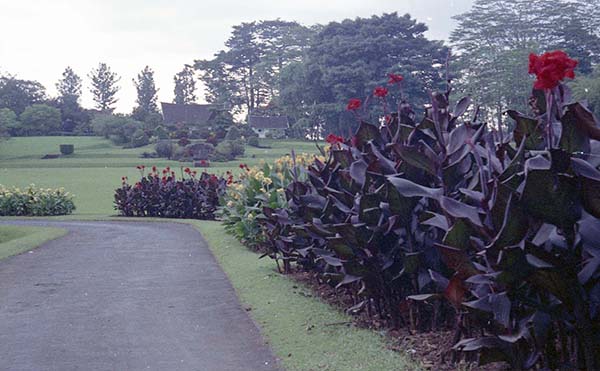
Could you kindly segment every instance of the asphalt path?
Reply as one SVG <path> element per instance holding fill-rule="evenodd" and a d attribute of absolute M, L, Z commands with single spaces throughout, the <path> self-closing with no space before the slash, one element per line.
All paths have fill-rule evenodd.
<path fill-rule="evenodd" d="M 3 223 L 61 227 L 70 231 L 67 235 L 26 253 L 0 260 L 0 370 L 34 371 L 105 370 L 277 370 L 277 363 L 259 331 L 239 302 L 231 285 L 198 232 L 190 226 L 175 223 L 101 222 L 68 222 L 11 221 Z"/>

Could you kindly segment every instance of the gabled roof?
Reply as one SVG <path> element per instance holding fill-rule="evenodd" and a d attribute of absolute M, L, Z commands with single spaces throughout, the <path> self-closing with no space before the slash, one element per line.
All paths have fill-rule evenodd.
<path fill-rule="evenodd" d="M 163 115 L 163 120 L 165 124 L 187 123 L 192 124 L 205 124 L 214 118 L 216 111 L 220 109 L 220 106 L 211 104 L 178 104 L 161 102 L 161 106 Z"/>
<path fill-rule="evenodd" d="M 251 128 L 264 129 L 287 129 L 289 126 L 288 118 L 285 116 L 248 116 L 248 123 Z"/>

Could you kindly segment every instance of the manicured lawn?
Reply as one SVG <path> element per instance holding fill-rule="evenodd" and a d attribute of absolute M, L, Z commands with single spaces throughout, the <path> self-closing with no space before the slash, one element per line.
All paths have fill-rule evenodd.
<path fill-rule="evenodd" d="M 66 230 L 58 228 L 34 227 L 30 227 L 7 225 L 0 225 L 0 259 L 1 259 L 27 251 L 35 248 L 50 240 L 60 237 L 66 234 Z"/>
<path fill-rule="evenodd" d="M 223 227 L 218 222 L 202 222 L 194 221 L 193 223 L 201 232 L 221 266 L 228 276 L 242 302 L 249 310 L 250 314 L 259 325 L 286 370 L 371 370 L 375 371 L 394 370 L 410 370 L 419 368 L 395 351 L 387 350 L 385 337 L 373 331 L 340 324 L 351 321 L 351 318 L 311 295 L 309 289 L 277 273 L 274 262 L 267 258 L 259 260 L 258 256 L 244 247 L 232 237 L 224 232 Z"/>
<path fill-rule="evenodd" d="M 113 203 L 113 190 L 120 185 L 122 176 L 128 176 L 132 181 L 138 177 L 140 173 L 134 168 L 139 164 L 162 167 L 169 166 L 174 169 L 191 166 L 191 163 L 172 161 L 161 159 L 141 159 L 140 154 L 153 151 L 153 145 L 134 149 L 125 149 L 113 145 L 107 140 L 95 137 L 28 137 L 24 138 L 14 138 L 0 143 L 0 185 L 24 187 L 32 183 L 42 187 L 62 187 L 75 195 L 76 215 L 86 216 L 93 215 L 101 216 L 114 214 Z M 239 163 L 245 163 L 251 166 L 259 164 L 261 160 L 269 161 L 290 153 L 292 149 L 299 153 L 318 152 L 313 142 L 263 140 L 260 145 L 268 145 L 270 149 L 247 147 L 245 157 L 233 162 L 215 163 L 207 171 L 219 174 L 228 170 L 239 171 Z M 75 154 L 57 159 L 40 160 L 42 156 L 49 153 L 59 153 L 58 146 L 62 143 L 73 143 L 75 147 Z"/>

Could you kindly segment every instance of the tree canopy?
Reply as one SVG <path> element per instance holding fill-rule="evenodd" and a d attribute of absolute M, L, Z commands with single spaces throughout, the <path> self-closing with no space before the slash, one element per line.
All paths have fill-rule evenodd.
<path fill-rule="evenodd" d="M 196 99 L 195 91 L 196 89 L 194 71 L 192 67 L 188 65 L 186 65 L 183 70 L 177 73 L 174 77 L 174 103 L 179 104 L 185 104 L 194 103 Z"/>
<path fill-rule="evenodd" d="M 46 98 L 46 93 L 43 85 L 36 81 L 19 79 L 13 76 L 7 75 L 9 76 L 0 76 L 0 108 L 7 108 L 19 115 L 30 105 L 44 102 Z"/>
<path fill-rule="evenodd" d="M 146 121 L 150 115 L 158 114 L 157 96 L 158 90 L 156 87 L 154 77 L 154 71 L 147 65 L 137 76 L 133 81 L 136 88 L 137 96 L 136 101 L 137 105 L 134 109 L 132 115 L 134 119 L 141 121 Z"/>

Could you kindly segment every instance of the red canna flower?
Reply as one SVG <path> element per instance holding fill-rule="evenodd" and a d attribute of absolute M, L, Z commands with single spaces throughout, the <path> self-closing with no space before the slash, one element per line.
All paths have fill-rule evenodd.
<path fill-rule="evenodd" d="M 152 172 L 156 172 L 157 170 L 156 166 L 152 166 Z"/>
<path fill-rule="evenodd" d="M 352 111 L 358 110 L 361 106 L 362 103 L 360 99 L 355 98 L 351 98 L 353 99 L 350 99 L 347 106 L 347 110 Z"/>
<path fill-rule="evenodd" d="M 191 177 L 196 177 L 197 173 L 197 171 L 192 171 L 191 175 L 193 176 Z"/>
<path fill-rule="evenodd" d="M 163 169 L 162 174 L 165 175 L 169 172 L 165 169 Z"/>
<path fill-rule="evenodd" d="M 171 177 L 175 178 L 173 177 L 175 177 L 175 173 L 173 170 L 171 173 Z"/>
<path fill-rule="evenodd" d="M 191 172 L 190 168 L 188 167 L 186 167 L 184 171 L 186 174 L 190 174 Z"/>
<path fill-rule="evenodd" d="M 390 73 L 389 75 L 389 79 L 388 84 L 400 84 L 403 80 L 404 79 L 402 75 Z"/>
<path fill-rule="evenodd" d="M 139 165 L 135 167 L 139 170 L 144 170 L 145 168 L 145 166 L 143 165 Z"/>
<path fill-rule="evenodd" d="M 578 61 L 570 58 L 564 51 L 557 50 L 555 51 L 545 53 L 539 56 L 533 53 L 530 54 L 529 59 L 529 74 L 536 74 L 536 80 L 534 84 L 534 89 L 552 89 L 559 85 L 560 82 L 566 78 L 574 79 L 575 75 L 574 70 L 578 65 Z"/>
<path fill-rule="evenodd" d="M 333 134 L 329 134 L 326 138 L 326 142 L 333 145 L 333 144 L 342 143 L 344 142 L 344 138 L 340 136 L 337 136 Z"/>
<path fill-rule="evenodd" d="M 384 87 L 380 86 L 379 86 L 375 88 L 373 92 L 373 95 L 380 98 L 384 98 L 386 97 L 388 93 L 388 89 Z"/>

